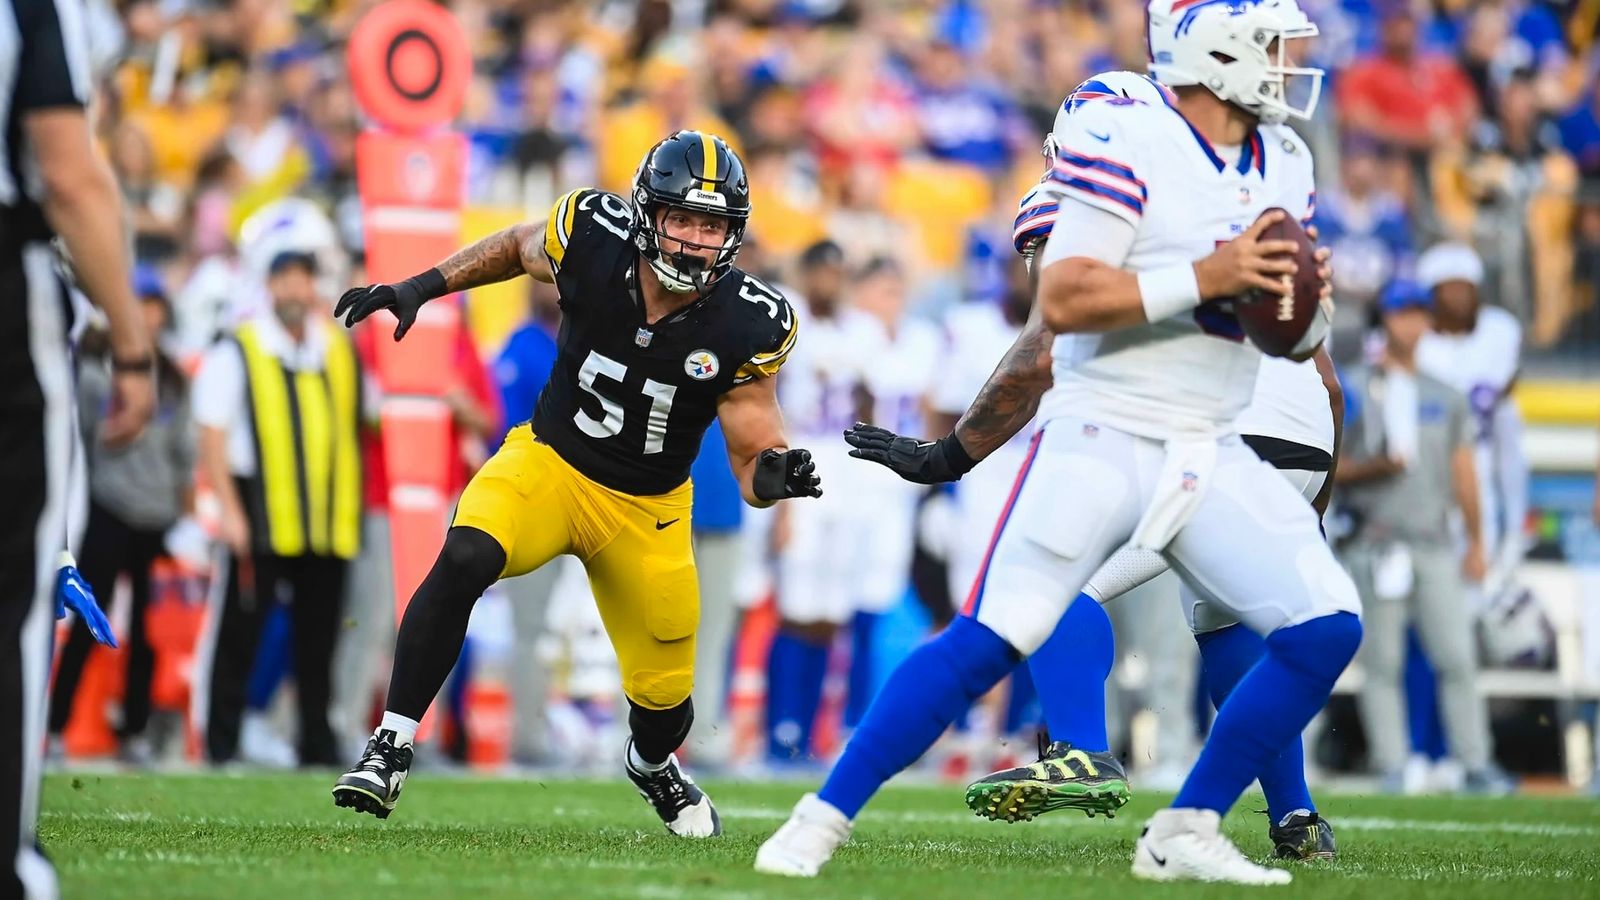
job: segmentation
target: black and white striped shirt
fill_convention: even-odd
[[[42,214],[43,188],[38,162],[22,128],[24,115],[51,108],[82,108],[87,105],[91,83],[90,60],[84,0],[0,0],[0,121],[5,123],[4,141],[0,146],[0,226],[11,241],[45,239],[51,236]]]

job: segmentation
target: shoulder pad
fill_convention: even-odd
[[[545,231],[544,251],[555,271],[559,272],[569,248],[575,242],[591,234],[609,235],[624,242],[630,241],[631,208],[625,200],[616,194],[591,188],[581,188],[568,192],[556,201],[547,220]]]
[[[753,323],[753,345],[756,352],[740,366],[735,376],[735,383],[742,383],[756,377],[770,377],[778,372],[795,346],[799,329],[799,316],[785,297],[777,290],[755,276],[736,269],[728,277],[737,277],[736,292],[740,299],[751,304],[749,321]]]

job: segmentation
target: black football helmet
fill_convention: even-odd
[[[722,138],[700,131],[678,131],[656,144],[642,159],[632,184],[631,240],[666,288],[676,292],[704,292],[730,269],[741,246],[751,209],[749,187],[743,163]],[[724,216],[729,220],[727,234],[721,248],[684,242],[687,246],[718,251],[713,264],[707,267],[702,259],[682,252],[667,254],[662,250],[657,225],[657,211],[663,207],[676,207]]]

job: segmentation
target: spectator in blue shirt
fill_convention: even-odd
[[[972,165],[992,174],[1004,173],[1014,157],[1023,123],[1013,101],[974,68],[955,45],[937,38],[925,51],[917,65],[917,112],[926,150],[935,158]]]
[[[530,279],[530,314],[528,320],[509,337],[494,366],[494,375],[500,391],[505,429],[500,436],[501,441],[513,426],[530,420],[539,396],[548,380],[557,359],[557,337],[560,316],[555,287]]]
[[[1395,277],[1407,273],[1413,252],[1410,218],[1403,201],[1383,185],[1383,162],[1378,145],[1367,139],[1352,138],[1341,153],[1338,183],[1325,186],[1315,199],[1314,220],[1319,229],[1321,243],[1332,248],[1339,265],[1336,293],[1335,336],[1330,345],[1341,360],[1360,351],[1362,336],[1370,322],[1374,302],[1380,290]]]

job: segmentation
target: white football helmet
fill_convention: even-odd
[[[1171,105],[1175,99],[1170,89],[1156,82],[1148,76],[1130,71],[1108,71],[1090,77],[1076,87],[1064,100],[1055,118],[1052,131],[1046,138],[1042,152],[1050,166],[1054,165],[1060,143],[1068,118],[1085,103],[1103,99],[1126,99],[1154,105]]]
[[[270,262],[280,253],[293,250],[313,254],[318,262],[318,291],[326,298],[337,298],[347,284],[350,266],[349,255],[344,251],[336,228],[322,208],[314,202],[303,198],[288,197],[266,204],[250,215],[241,225],[238,245],[246,276],[259,283],[264,283]]]
[[[1276,123],[1290,117],[1309,119],[1319,99],[1324,70],[1290,65],[1287,43],[1292,39],[1312,37],[1320,33],[1295,0],[1152,0],[1148,7],[1148,32],[1152,74],[1166,86],[1203,85],[1221,99],[1253,113],[1263,122]],[[1302,105],[1291,104],[1287,88],[1290,75],[1309,79],[1309,94]]]

